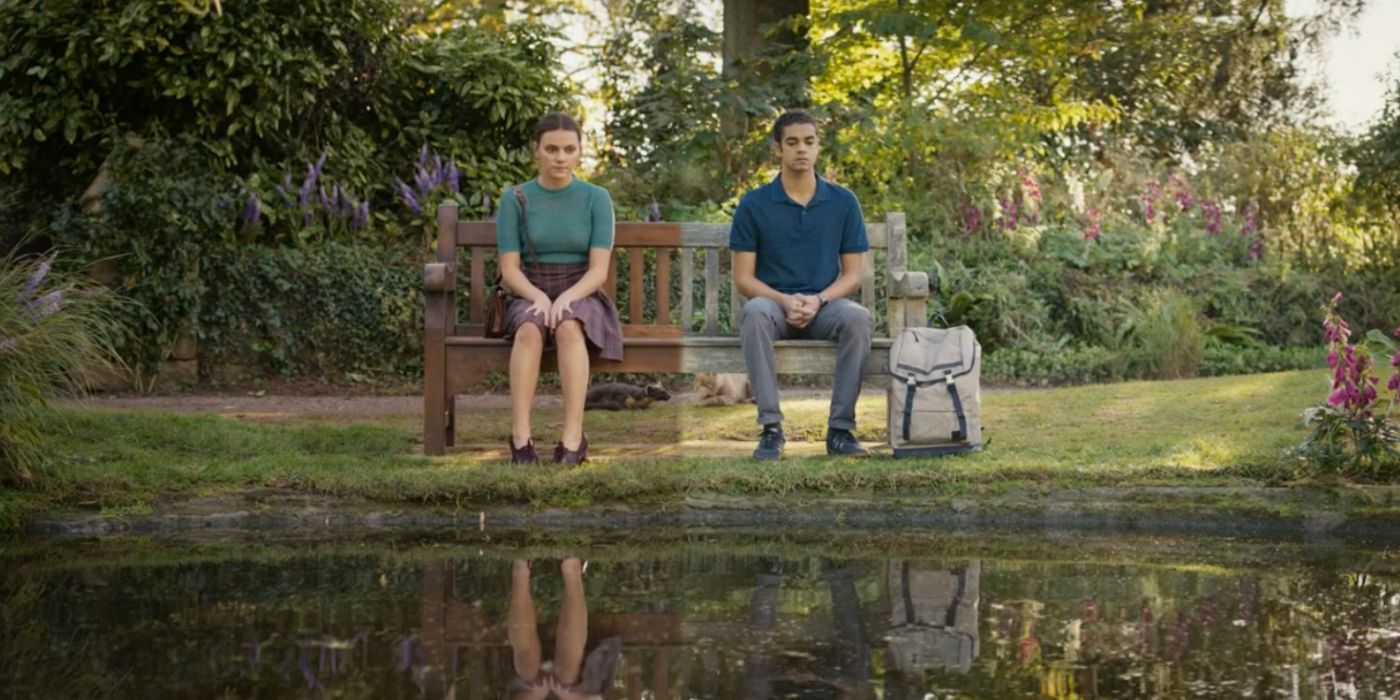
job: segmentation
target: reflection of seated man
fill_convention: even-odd
[[[570,556],[559,564],[564,586],[552,661],[543,661],[535,607],[530,588],[530,565],[522,559],[513,561],[510,601],[507,616],[507,631],[513,654],[514,676],[508,686],[511,700],[542,700],[551,696],[566,700],[600,697],[612,683],[621,652],[621,640],[618,636],[605,639],[585,658],[588,622],[582,580],[585,564]]]
[[[748,625],[751,645],[745,663],[740,696],[746,700],[782,696],[825,697],[834,692],[836,697],[860,700],[874,697],[871,675],[871,653],[869,637],[860,619],[860,604],[853,570],[845,565],[823,560],[822,577],[827,581],[832,601],[831,611],[837,634],[831,644],[833,657],[820,660],[821,671],[781,671],[773,658],[776,651],[773,635],[776,625],[780,591],[783,581],[781,560],[776,557],[763,557],[750,602]]]

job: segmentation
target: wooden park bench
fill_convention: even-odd
[[[734,288],[730,271],[729,223],[617,222],[615,233],[613,263],[604,289],[617,304],[623,321],[624,359],[620,362],[593,361],[592,372],[675,373],[741,373],[746,371],[737,333],[738,314],[744,300]],[[491,371],[508,371],[511,346],[504,340],[481,337],[489,260],[496,252],[495,222],[459,220],[455,204],[443,204],[438,208],[436,260],[425,265],[424,452],[440,456],[454,441],[455,397],[470,390]],[[866,223],[871,251],[865,255],[859,301],[877,315],[876,336],[865,374],[884,374],[891,340],[903,327],[925,324],[929,287],[926,273],[908,271],[905,216],[892,212],[883,223]],[[834,341],[786,340],[776,342],[776,360],[779,374],[829,374],[834,370]],[[467,313],[465,324],[458,311],[458,284],[464,273]],[[554,371],[553,353],[546,353],[540,370]],[[619,275],[628,280],[624,298],[617,296]],[[461,260],[458,249],[468,249],[469,260]]]

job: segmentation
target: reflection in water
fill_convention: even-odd
[[[939,547],[907,548],[889,557],[858,546],[728,546],[643,550],[641,546],[561,547],[592,559],[536,557],[508,547],[359,550],[226,552],[203,560],[150,563],[145,554],[106,558],[54,549],[0,557],[0,697],[335,696],[429,698],[922,698],[929,697],[1048,698],[1199,697],[1400,698],[1400,569],[1388,553],[1355,552],[1316,563],[1280,557],[1278,545],[1258,549],[1272,558],[1267,566],[1240,556],[1214,563],[1200,553],[1139,564],[1047,559],[1046,547],[939,554]]]

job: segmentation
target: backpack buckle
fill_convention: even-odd
[[[945,370],[945,376],[946,384],[951,385],[955,384],[954,376],[951,370]]]

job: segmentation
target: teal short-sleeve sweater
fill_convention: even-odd
[[[575,177],[567,186],[553,191],[541,186],[536,178],[520,186],[525,195],[528,232],[542,263],[565,264],[587,262],[591,248],[612,249],[614,235],[614,215],[611,197],[607,190]],[[520,252],[524,263],[536,263],[521,236],[519,203],[512,188],[507,188],[501,196],[497,220],[497,241],[499,252]]]

